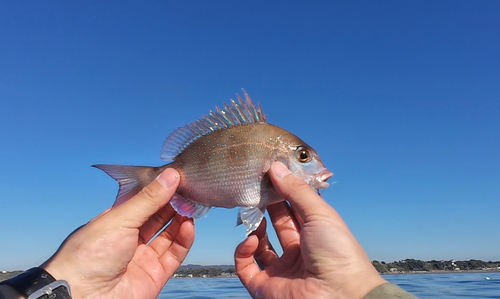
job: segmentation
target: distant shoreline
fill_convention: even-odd
[[[472,259],[463,261],[457,260],[441,260],[439,261],[435,260],[425,261],[413,259],[399,260],[401,261],[388,262],[373,260],[372,264],[379,273],[384,274],[422,273],[456,273],[494,272],[500,271],[500,261],[486,261]]]
[[[379,273],[382,275],[403,275],[410,274],[408,275],[421,274],[455,274],[478,273],[500,273],[500,270],[466,270],[462,271],[417,271],[403,272],[399,272]],[[175,279],[183,279],[206,278],[236,278],[239,276],[235,275],[222,275],[218,276],[209,276],[205,277],[195,276],[191,277],[181,276],[173,276],[170,278]]]
[[[454,271],[448,270],[442,270],[422,271],[405,271],[397,272],[399,271],[391,272],[379,273],[382,275],[388,275],[409,274],[450,274],[471,273],[500,273],[500,270],[490,269],[486,270],[458,270]]]
[[[500,270],[489,269],[487,270],[464,270],[450,271],[446,270],[420,271],[407,271],[397,272],[379,273],[382,275],[392,275],[411,274],[409,275],[416,274],[454,274],[477,273],[500,273]],[[175,275],[170,278],[174,279],[183,279],[206,278],[237,278],[237,274],[224,274],[226,275],[208,276],[177,276]],[[18,275],[25,271],[17,270],[15,271],[6,271],[0,273],[0,281],[2,281]]]

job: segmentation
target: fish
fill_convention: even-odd
[[[224,104],[222,109],[218,108],[173,132],[166,138],[161,151],[161,158],[170,162],[162,166],[136,166],[97,164],[92,166],[102,170],[118,182],[119,190],[113,206],[118,206],[134,196],[167,168],[174,168],[180,173],[180,183],[170,203],[173,208],[178,214],[197,220],[214,207],[229,209],[239,207],[236,225],[245,224],[247,236],[258,227],[264,216],[266,206],[284,200],[275,190],[267,172],[274,161],[281,161],[296,175],[305,180],[310,187],[318,192],[330,186],[327,180],[334,174],[326,168],[317,152],[302,140],[290,132],[268,122],[260,104],[256,106],[244,90],[245,101],[237,94],[237,101],[230,99],[230,105]]]

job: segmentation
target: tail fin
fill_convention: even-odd
[[[115,201],[113,207],[120,205],[135,195],[156,178],[161,172],[160,168],[145,166],[134,166],[114,165],[99,164],[91,166],[97,168],[105,172],[119,183],[119,190]]]

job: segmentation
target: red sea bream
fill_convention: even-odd
[[[267,173],[273,161],[281,161],[295,174],[303,179],[315,190],[326,188],[330,185],[326,181],[334,174],[326,169],[316,151],[295,135],[277,126],[268,123],[260,105],[256,107],[245,92],[245,101],[238,96],[238,102],[231,100],[231,106],[225,104],[223,109],[216,108],[215,112],[210,111],[208,115],[174,131],[165,141],[162,149],[161,158],[172,162],[159,167],[110,165],[94,165],[114,178],[120,186],[115,205],[121,204],[136,194],[167,168],[174,168],[180,173],[180,184],[171,202],[172,207],[181,215],[198,219],[213,207],[233,208],[240,207],[237,223],[247,225],[247,235],[258,227],[263,217],[266,206],[283,200],[275,191]]]

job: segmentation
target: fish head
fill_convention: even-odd
[[[287,163],[291,172],[303,179],[315,190],[327,188],[330,184],[326,181],[333,176],[333,173],[326,168],[315,150],[308,145],[304,144],[305,145],[289,146],[288,159]]]

